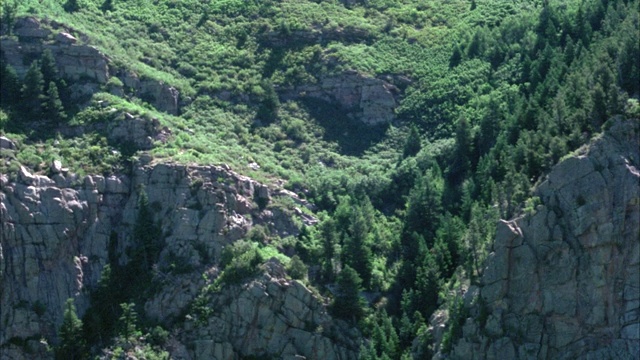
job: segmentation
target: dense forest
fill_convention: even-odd
[[[428,320],[438,308],[449,309],[450,323],[443,338],[441,352],[446,354],[460,333],[464,314],[459,287],[478,282],[495,234],[496,221],[534,210],[539,200],[530,193],[555,164],[604,130],[613,116],[640,117],[640,42],[638,0],[501,1],[491,0],[303,0],[230,0],[200,1],[145,0],[7,1],[2,2],[2,32],[9,38],[17,18],[31,16],[65,24],[82,39],[108,55],[116,66],[175,86],[183,100],[179,114],[162,113],[134,95],[115,77],[83,102],[73,100],[71,82],[59,75],[51,52],[30,60],[24,77],[3,60],[0,71],[1,95],[0,132],[20,141],[22,150],[10,161],[0,163],[2,173],[17,174],[20,164],[41,172],[56,158],[79,174],[124,172],[139,153],[123,144],[110,143],[100,131],[74,136],[61,135],[59,128],[111,121],[111,114],[102,102],[137,115],[155,118],[174,130],[172,139],[148,151],[156,160],[198,164],[227,163],[238,172],[267,183],[282,181],[286,188],[312,203],[319,224],[301,228],[299,236],[281,239],[262,228],[254,228],[247,239],[226,248],[219,262],[223,271],[214,286],[239,283],[267,259],[265,247],[287,249],[288,272],[331,299],[330,313],[358,327],[364,337],[359,356],[363,359],[431,358],[433,349],[427,330]],[[168,331],[138,316],[143,293],[135,290],[150,283],[150,276],[129,277],[150,272],[163,243],[143,198],[134,237],[142,244],[126,266],[113,261],[92,297],[92,309],[80,320],[69,302],[55,355],[61,359],[90,358],[99,348],[137,341],[147,333],[148,358],[167,356],[162,349]],[[348,117],[338,106],[323,100],[285,96],[290,89],[351,71],[392,82],[400,93],[393,121],[371,126]],[[113,87],[124,88],[124,94],[114,95]]]

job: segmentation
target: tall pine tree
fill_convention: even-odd
[[[76,308],[74,304],[74,300],[70,298],[66,303],[63,318],[63,322],[59,331],[60,344],[55,348],[55,358],[59,360],[77,360],[86,358],[86,352],[84,340],[82,334],[83,322],[77,317]]]

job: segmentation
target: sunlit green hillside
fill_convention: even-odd
[[[22,0],[2,0],[3,37],[11,37],[10,25],[18,18],[31,15],[46,24],[61,23],[82,43],[94,46],[111,59],[111,66],[171,85],[180,92],[180,113],[167,115],[136,96],[113,95],[105,84],[86,103],[54,105],[51,93],[41,89],[34,100],[27,80],[14,78],[15,95],[3,92],[0,132],[18,141],[21,150],[15,156],[3,151],[2,172],[15,175],[21,164],[44,173],[54,158],[78,173],[109,173],[125,171],[144,152],[128,151],[108,142],[104,133],[90,131],[79,136],[63,136],[59,127],[115,122],[114,110],[157,120],[171,131],[171,138],[147,151],[155,161],[230,165],[235,171],[271,184],[281,184],[317,205],[320,224],[303,230],[292,246],[305,264],[319,270],[310,283],[324,293],[345,268],[352,268],[363,289],[376,295],[377,304],[360,305],[356,320],[368,342],[361,355],[367,359],[401,359],[417,353],[426,358],[431,340],[425,337],[426,322],[439,305],[455,309],[454,290],[463,282],[477,282],[495,231],[495,221],[535,208],[537,201],[529,191],[557,162],[601,132],[612,116],[639,117],[640,61],[637,0],[344,0],[132,0]],[[397,101],[392,122],[371,126],[355,119],[335,102],[288,95],[291,90],[356,73],[363,78],[380,80],[393,87]],[[28,111],[16,104],[35,101],[65,113],[58,124],[43,132],[38,124],[49,115],[31,119]],[[449,327],[443,347],[447,353],[461,325]],[[3,61],[2,83],[13,76]]]

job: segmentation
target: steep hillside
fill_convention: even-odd
[[[6,0],[1,5],[0,104],[0,356],[12,359],[45,358],[283,358],[334,359],[513,358],[615,358],[634,354],[637,341],[638,128],[640,113],[640,37],[637,0],[502,1],[490,0],[210,0],[64,0]]]
[[[640,315],[638,306],[640,292],[640,123],[616,120],[605,134],[556,166],[534,192],[540,202],[529,213],[508,221],[501,221],[479,285],[469,288],[465,297],[471,317],[460,319],[462,337],[453,347],[451,358],[468,359],[475,358],[634,359],[640,351]]]

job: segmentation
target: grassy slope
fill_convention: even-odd
[[[270,177],[298,178],[316,167],[319,162],[336,164],[338,168],[351,168],[354,163],[342,150],[339,142],[349,143],[353,140],[326,136],[327,126],[344,119],[313,119],[300,104],[285,104],[282,108],[280,120],[270,126],[254,128],[255,101],[262,95],[261,81],[269,75],[274,84],[314,80],[321,73],[353,68],[373,75],[388,73],[407,75],[422,82],[439,78],[446,69],[451,43],[464,36],[470,27],[500,19],[506,11],[479,1],[481,11],[470,12],[467,1],[372,1],[369,6],[347,9],[337,1],[314,2],[310,1],[215,1],[207,4],[197,1],[114,1],[112,10],[102,11],[102,1],[80,1],[81,9],[71,14],[64,11],[60,3],[52,0],[38,1],[20,1],[19,15],[29,14],[63,23],[88,36],[89,42],[110,56],[115,62],[144,76],[162,80],[178,88],[183,95],[196,99],[179,118],[153,113],[170,127],[178,130],[175,140],[155,150],[157,156],[183,162],[210,163],[226,162],[259,178]],[[297,31],[336,34],[354,32],[360,34],[358,41],[330,41],[320,44],[304,43],[277,49],[264,44],[265,34],[291,34]],[[397,146],[384,145],[385,139],[374,135],[374,143],[368,142],[351,152],[362,155],[378,166],[389,167],[396,157]],[[222,91],[249,96],[249,102],[234,105],[208,97]],[[323,65],[337,58],[338,68],[318,67],[308,55],[319,46]],[[245,167],[254,160],[263,166],[259,174]],[[119,101],[123,108],[138,107]],[[87,166],[88,171],[108,168]],[[44,153],[39,157],[44,161],[51,155]],[[367,151],[377,141],[380,145]],[[292,68],[303,69],[292,74]]]

